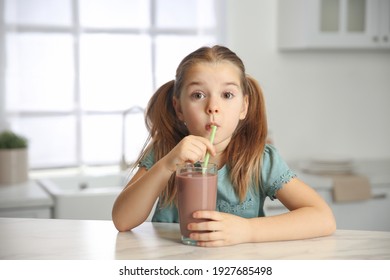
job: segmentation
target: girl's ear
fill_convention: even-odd
[[[248,95],[245,95],[244,98],[244,100],[242,108],[240,115],[240,120],[241,120],[245,119],[248,111],[248,106],[249,102],[248,99]]]
[[[180,103],[180,101],[175,95],[173,98],[173,106],[175,110],[176,114],[180,121],[184,121],[184,119]]]

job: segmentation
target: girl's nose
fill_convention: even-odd
[[[216,108],[209,108],[208,111],[209,115],[210,114],[218,113],[220,111]]]
[[[213,101],[210,101],[209,105],[208,103],[208,107],[207,110],[208,114],[212,114],[219,113],[219,110],[217,102]]]

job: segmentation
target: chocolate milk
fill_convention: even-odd
[[[193,173],[191,172],[176,174],[176,181],[178,192],[178,204],[180,223],[180,229],[183,237],[189,237],[190,232],[187,228],[187,225],[192,222],[200,222],[205,220],[191,218],[194,211],[201,210],[216,210],[217,179],[217,175],[210,173],[202,174],[202,172]]]

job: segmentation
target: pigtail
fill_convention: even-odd
[[[151,142],[143,151],[137,161],[138,162],[152,150],[154,154],[154,162],[158,161],[168,153],[180,142],[182,138],[189,134],[185,125],[177,118],[173,103],[174,86],[175,84],[174,79],[164,84],[157,90],[148,103],[145,114],[145,123],[149,133],[149,139]],[[167,186],[162,193],[161,198],[164,205],[172,203],[176,194],[176,189],[174,186],[174,175],[172,175]]]
[[[176,115],[173,105],[172,98],[173,100],[174,81],[172,80],[161,86],[155,93],[150,100],[147,106],[145,116],[145,123],[151,138],[156,162],[171,150],[183,137],[186,130],[183,124],[181,124]]]
[[[265,107],[265,103],[262,91],[256,80],[251,77],[247,76],[244,85],[245,93],[248,97],[248,110],[246,118],[239,124],[233,137],[231,142],[227,148],[228,162],[231,172],[230,174],[231,180],[241,201],[244,200],[248,190],[248,186],[255,185],[255,191],[261,189],[261,177],[260,179],[262,158],[265,146],[267,134],[267,123]]]

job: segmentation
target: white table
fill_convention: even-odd
[[[354,260],[390,260],[390,232],[372,231],[338,230],[332,236],[296,241],[270,242],[251,244],[242,244],[233,246],[214,248],[203,248],[181,244],[178,224],[146,222],[129,232],[118,233],[111,221],[63,220],[45,219],[0,218],[0,259],[7,260],[80,260],[84,259],[91,260],[137,259],[141,260],[156,259],[176,260],[203,259],[244,259],[281,260],[290,259],[307,260],[312,259],[316,260],[323,259],[339,260],[343,259]]]

